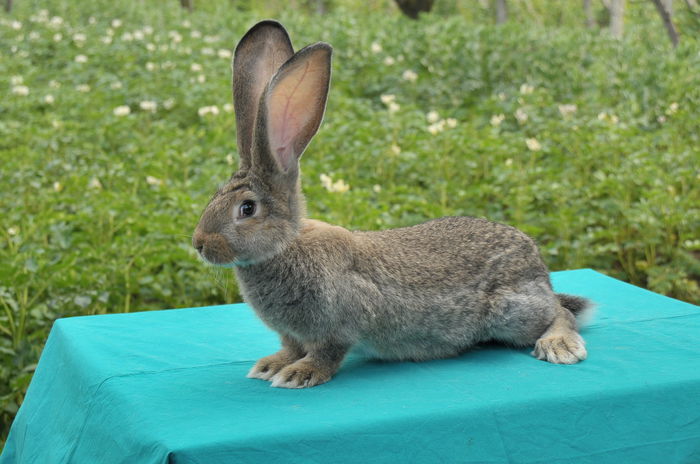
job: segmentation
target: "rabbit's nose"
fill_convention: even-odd
[[[193,241],[193,246],[197,251],[200,255],[203,251],[204,247],[204,239],[203,234],[197,232],[194,234]]]

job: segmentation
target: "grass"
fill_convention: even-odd
[[[230,104],[230,53],[238,38],[261,17],[278,17],[289,29],[296,48],[321,39],[335,45],[331,94],[324,124],[301,161],[310,216],[355,229],[377,229],[409,225],[447,214],[482,216],[517,226],[536,238],[552,270],[588,267],[677,298],[700,303],[700,133],[697,126],[700,104],[700,57],[698,40],[685,32],[680,48],[672,52],[653,10],[631,3],[625,41],[611,40],[604,31],[583,29],[576,14],[561,5],[548,9],[543,1],[528,2],[535,10],[513,11],[514,20],[501,27],[490,25],[490,13],[477,3],[439,2],[439,11],[416,22],[401,17],[390,3],[337,1],[325,17],[274,2],[202,3],[192,14],[154,2],[18,1],[14,13],[0,17],[0,89],[0,162],[0,404],[3,438],[23,396],[53,321],[60,317],[220,304],[240,300],[232,274],[202,266],[190,246],[190,235],[208,198],[236,167],[235,131]],[[693,26],[691,19],[678,14],[682,33]]]

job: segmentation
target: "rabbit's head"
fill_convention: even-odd
[[[288,34],[281,24],[273,21],[262,21],[249,30],[237,45],[233,60],[233,94],[236,117],[238,150],[240,158],[238,170],[225,185],[216,192],[204,211],[193,235],[193,245],[206,261],[220,265],[245,265],[263,261],[282,251],[298,234],[305,207],[299,184],[299,158],[320,125],[325,108],[330,79],[331,47],[324,43],[316,43],[294,53]]]

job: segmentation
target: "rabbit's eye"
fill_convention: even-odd
[[[254,215],[256,209],[256,205],[254,201],[250,200],[246,200],[240,205],[239,210],[239,217],[242,218],[249,217]]]

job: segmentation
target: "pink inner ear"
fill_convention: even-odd
[[[306,126],[314,115],[317,98],[315,91],[318,85],[314,70],[310,62],[306,62],[304,65],[292,71],[278,82],[270,94],[268,101],[268,133],[270,148],[282,168],[286,171],[292,167],[302,153],[295,152],[303,150],[308,140],[300,144],[299,139]]]

